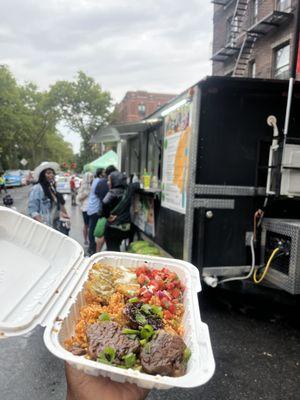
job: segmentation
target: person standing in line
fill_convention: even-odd
[[[55,180],[54,177],[59,168],[58,164],[54,162],[42,162],[34,171],[34,178],[37,183],[33,187],[29,195],[28,210],[28,215],[34,219],[55,229],[60,230],[60,220],[64,219],[69,221],[69,217],[65,207],[65,201],[61,193],[56,192]]]
[[[75,180],[75,176],[73,175],[70,180],[71,197],[71,203],[72,205],[76,205],[76,191]]]
[[[107,180],[107,176],[117,169],[112,165],[108,167],[105,170],[102,168],[97,169],[92,185],[91,190],[89,197],[87,213],[89,217],[89,243],[88,254],[93,255],[96,251],[96,243],[94,235],[94,231],[102,211],[102,202],[109,190]]]
[[[91,172],[87,172],[83,175],[83,179],[77,195],[76,200],[77,203],[80,207],[82,212],[83,220],[84,224],[83,229],[84,245],[87,246],[88,244],[88,235],[89,217],[87,213],[89,197],[89,195],[91,191],[91,187],[93,179],[93,175]]]
[[[99,167],[96,171],[95,176],[93,180],[89,197],[88,201],[87,214],[89,219],[88,236],[89,240],[88,255],[90,256],[94,254],[96,250],[96,244],[94,236],[94,232],[97,222],[99,218],[99,213],[101,210],[101,202],[99,196],[94,192],[100,180],[104,179],[104,169]]]
[[[115,166],[111,165],[110,166],[106,168],[104,178],[99,181],[96,187],[95,192],[98,197],[99,197],[101,204],[101,210],[100,215],[102,218],[102,203],[104,198],[108,192],[109,190],[108,179],[111,173],[112,173],[117,170]],[[95,238],[96,244],[96,252],[100,252],[102,248],[105,241],[104,236],[100,236],[102,237],[97,237]]]
[[[117,171],[111,173],[108,179],[109,187],[109,191],[103,200],[103,214],[107,219],[104,235],[108,251],[120,251],[120,247],[122,240],[130,238],[131,228],[131,220],[130,209],[133,196],[140,183],[136,183],[128,185],[126,175]]]

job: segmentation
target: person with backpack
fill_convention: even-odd
[[[97,223],[102,212],[102,201],[106,195],[109,190],[107,180],[107,176],[112,172],[116,170],[115,166],[110,166],[105,169],[101,168],[97,169],[92,185],[89,197],[88,204],[87,213],[89,217],[89,228],[88,226],[89,234],[89,243],[88,254],[89,256],[93,255],[96,251],[96,242],[94,233]]]
[[[102,212],[103,216],[107,218],[107,222],[105,227],[104,236],[108,252],[109,251],[120,251],[120,247],[122,240],[129,238],[131,233],[131,218],[130,211],[133,194],[140,185],[136,183],[128,185],[126,175],[118,171],[115,171],[109,175],[108,179],[109,191],[103,200]]]

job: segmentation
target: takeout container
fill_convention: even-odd
[[[107,376],[114,381],[136,383],[139,387],[163,389],[174,387],[190,388],[204,384],[213,376],[215,366],[208,328],[201,320],[197,294],[201,289],[199,273],[196,267],[184,261],[125,253],[105,252],[98,253],[89,258],[84,258],[81,246],[74,240],[52,229],[8,208],[0,206],[0,338],[21,335],[30,331],[38,325],[46,327],[44,334],[44,342],[51,353],[87,374]],[[73,334],[80,308],[84,303],[82,291],[90,268],[98,261],[110,265],[136,267],[145,262],[152,268],[168,268],[176,273],[186,286],[184,298],[185,313],[183,319],[185,330],[184,341],[191,350],[192,354],[188,364],[187,373],[181,377],[154,376],[130,369],[123,369],[89,360],[72,354],[64,349],[64,340]]]

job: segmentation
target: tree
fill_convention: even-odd
[[[0,165],[2,169],[20,168],[20,160],[25,157],[28,161],[28,167],[33,168],[42,161],[49,160],[60,162],[66,159],[71,161],[74,157],[71,145],[65,141],[61,135],[57,132],[56,125],[59,120],[60,115],[52,103],[48,92],[39,91],[35,84],[29,83],[23,86],[18,85],[15,79],[9,70],[7,66],[0,66]]]
[[[21,97],[23,104],[23,117],[24,131],[26,138],[27,149],[29,150],[29,154],[26,155],[31,159],[32,165],[36,165],[39,162],[42,154],[42,159],[50,157],[46,152],[47,138],[56,136],[57,140],[61,141],[62,137],[58,136],[57,137],[56,126],[59,120],[59,114],[52,105],[50,101],[50,95],[46,92],[40,92],[34,84],[30,83],[20,88]]]
[[[0,65],[0,153],[2,168],[7,168],[12,165],[15,166],[17,163],[17,154],[19,146],[22,144],[22,104],[17,83],[7,66],[3,65]]]
[[[75,81],[58,81],[50,88],[50,94],[53,104],[68,127],[75,132],[79,133],[82,139],[82,145],[79,159],[79,163],[82,164],[91,161],[96,155],[90,142],[93,135],[98,131],[100,127],[110,123],[112,115],[112,99],[109,92],[102,91],[101,86],[92,78],[86,75],[83,71],[77,73]]]
[[[67,142],[63,139],[62,135],[56,132],[46,133],[45,142],[45,151],[47,155],[49,160],[53,160],[62,165],[64,161],[69,165],[74,161],[74,155],[73,150],[71,144]]]

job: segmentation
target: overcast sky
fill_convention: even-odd
[[[209,0],[35,0],[0,0],[0,63],[8,65],[15,76],[20,82],[33,81],[41,88],[45,89],[51,84],[60,79],[72,80],[78,70],[82,70],[97,80],[104,90],[110,91],[115,101],[120,101],[128,90],[143,90],[168,93],[179,93],[203,77],[211,73],[210,59],[212,35],[212,4]],[[67,139],[72,141],[77,152],[79,140],[65,132]]]

